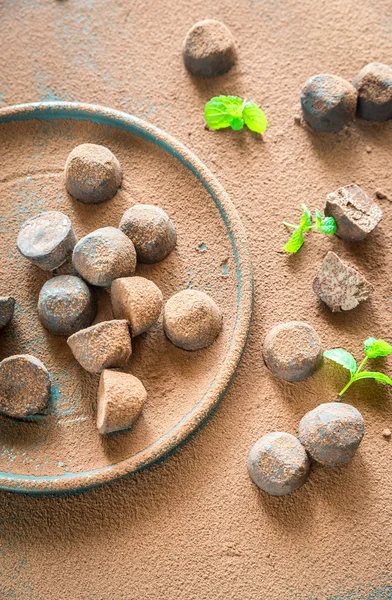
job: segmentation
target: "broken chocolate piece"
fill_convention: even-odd
[[[313,283],[313,290],[330,308],[334,312],[351,310],[357,306],[361,302],[367,299],[374,288],[359,272],[345,263],[333,252],[328,252]]]
[[[340,188],[333,192],[327,195],[325,214],[335,218],[337,226],[336,234],[346,241],[360,241],[376,227],[382,217],[382,210],[380,206],[370,199],[366,193],[357,184],[351,184]]]

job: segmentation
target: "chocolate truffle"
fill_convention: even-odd
[[[78,277],[67,275],[63,275],[48,280],[43,286],[39,294],[38,307],[38,313],[41,322],[47,330],[56,335],[65,335],[69,336],[81,329],[88,327],[94,319],[96,314],[96,304],[95,299],[91,291],[85,282]]]
[[[4,327],[12,320],[14,312],[15,302],[15,298],[8,296],[0,296],[0,330]]]
[[[261,437],[250,450],[248,458],[248,470],[251,478],[259,488],[271,495],[278,496],[289,494],[301,487],[305,482],[308,476],[310,468],[310,461],[304,448],[296,437],[290,434],[282,432],[271,432]]]
[[[111,199],[116,193],[121,184],[122,178],[122,171],[119,162],[112,152],[107,148],[100,145],[87,143],[79,145],[72,150],[67,159],[65,167],[65,184],[68,191],[74,198],[84,203],[90,204],[99,203]]]
[[[299,439],[313,459],[326,466],[334,466],[345,463],[353,457],[364,435],[364,421],[362,415],[357,409],[350,405],[338,402],[323,403],[304,415],[299,424]]]
[[[49,401],[51,393],[51,383],[49,374],[44,364],[38,359],[29,355],[16,355],[4,359],[0,364],[0,411],[10,416],[17,418],[23,418],[40,412],[46,407]]]
[[[162,261],[174,248],[176,244],[176,230],[174,224],[163,210],[157,206],[140,204],[136,204],[125,212],[120,222],[119,228],[134,244],[139,262],[150,264]]]
[[[183,53],[184,62],[187,68],[192,74],[202,77],[214,77],[222,74],[228,71],[235,63],[237,57],[235,39],[229,29],[222,23],[216,20],[208,19],[196,23],[188,32],[184,42]]]
[[[134,246],[131,240],[123,233],[120,230],[113,227],[106,227],[95,230],[84,237],[75,245],[73,255],[73,265],[77,272],[89,283],[101,287],[109,287],[114,279],[121,277],[129,276],[134,274],[136,266],[136,254]]]
[[[211,345],[219,334],[222,326],[222,316],[219,308],[213,299],[205,293],[197,290],[187,289],[176,294],[169,299],[164,308],[163,322],[165,334],[173,344],[183,349],[191,351],[199,350],[207,347]]]
[[[292,382],[304,380],[314,374],[320,364],[322,355],[322,348],[320,339],[314,328],[305,322],[297,321],[291,321],[277,324],[273,327],[267,335],[264,342],[263,353],[264,360],[266,365],[276,377],[283,380]]]
[[[54,211],[49,211],[38,214],[27,220],[23,225],[19,233],[17,240],[17,247],[21,254],[43,270],[47,271],[51,271],[57,268],[64,263],[71,254],[76,243],[76,239],[71,222],[68,216],[60,212]]]
[[[105,369],[100,376],[97,405],[97,426],[99,433],[106,434],[131,427],[139,415],[147,398],[147,393],[141,381],[133,375]]]
[[[392,67],[381,63],[370,63],[363,68],[354,79],[353,83],[358,92],[357,116],[366,120],[375,121],[385,121],[392,118]]]
[[[162,310],[163,298],[161,291],[153,282],[145,278],[134,276],[135,277],[120,278],[113,281],[111,288],[111,301],[114,317],[117,319],[126,319],[130,324],[132,336],[136,336],[146,331],[158,320]]]
[[[321,74],[312,77],[306,81],[302,89],[301,96],[301,105],[304,117],[309,126],[315,130],[325,132],[334,132],[339,130],[352,121],[355,117],[357,101],[357,91],[352,84],[338,76],[329,74]]]
[[[105,368],[116,367],[123,367],[127,364],[132,352],[131,339],[127,321],[123,320],[112,320],[99,323],[79,331],[68,338],[67,342],[70,347],[73,354],[81,366],[90,373],[101,373]]]

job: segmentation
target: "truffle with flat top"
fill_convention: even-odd
[[[202,77],[215,77],[229,71],[235,63],[237,56],[235,39],[230,30],[222,23],[216,20],[210,19],[196,22],[188,32],[184,42],[183,53],[184,62],[187,68],[192,74]]]
[[[73,354],[81,366],[90,373],[101,373],[105,368],[118,367],[124,367],[127,363],[131,355],[132,351],[131,339],[127,321],[123,320],[112,320],[99,323],[79,331],[68,338],[67,342],[70,347]]]
[[[129,374],[106,369],[101,373],[98,391],[97,408],[97,427],[100,434],[107,434],[131,427],[140,414],[147,397],[147,393],[141,381],[136,376]]]
[[[322,354],[322,348],[320,339],[316,331],[308,323],[299,321],[290,321],[275,325],[269,332],[265,339],[263,349],[263,356],[266,365],[275,376],[280,379],[291,382],[304,380],[314,374],[321,362]]]
[[[38,359],[29,355],[15,355],[4,359],[0,364],[0,411],[11,417],[18,418],[24,418],[42,411],[47,405],[49,401],[51,393],[51,383],[49,374],[44,364]]]
[[[142,277],[135,276],[133,277],[120,278],[113,281],[111,288],[111,303],[114,317],[117,319],[126,319],[130,324],[132,336],[136,336],[146,331],[158,320],[162,310],[163,298],[162,293],[158,287],[151,281]]]
[[[384,64],[375,62],[367,65],[362,69],[354,79],[353,84],[358,91],[358,95],[357,116],[366,120],[375,121],[385,121],[392,118],[392,67]]]
[[[70,256],[76,243],[76,237],[70,220],[68,216],[58,211],[47,211],[36,215],[26,221],[23,225],[18,235],[17,242],[17,247],[20,253],[26,258],[45,271],[52,271],[62,265]]]

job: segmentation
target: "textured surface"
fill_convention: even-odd
[[[208,425],[175,456],[150,471],[84,495],[68,498],[27,498],[1,494],[1,594],[8,599],[142,600],[256,600],[391,600],[392,443],[382,437],[383,428],[392,427],[391,393],[388,387],[363,381],[350,388],[345,402],[352,402],[365,417],[367,433],[354,459],[342,467],[327,469],[316,465],[306,485],[290,497],[274,498],[263,497],[247,476],[246,457],[253,443],[267,431],[282,429],[295,434],[302,415],[322,402],[335,399],[347,376],[339,368],[325,364],[312,379],[296,384],[279,383],[261,362],[261,344],[268,330],[278,321],[305,319],[318,331],[325,347],[344,346],[360,357],[366,335],[387,336],[392,329],[390,267],[387,257],[392,249],[391,167],[392,123],[375,124],[359,120],[337,136],[315,134],[295,124],[302,82],[317,72],[334,72],[350,80],[370,61],[390,62],[392,54],[392,13],[390,0],[335,0],[315,2],[291,0],[178,0],[174,2],[116,1],[84,0],[6,2],[1,5],[1,88],[3,104],[54,98],[95,102],[130,111],[169,131],[193,149],[222,181],[240,213],[251,244],[255,276],[255,310],[249,345],[231,390]],[[279,251],[288,237],[279,222],[296,216],[300,201],[321,208],[328,192],[351,182],[357,182],[373,199],[376,190],[383,192],[383,219],[369,238],[356,247],[315,233],[299,254],[289,258]],[[187,31],[198,20],[208,17],[225,21],[239,42],[239,60],[230,72],[216,80],[195,80],[187,73],[182,60],[182,43]],[[347,262],[354,265],[376,286],[372,299],[351,312],[332,314],[314,295],[311,288],[315,270],[332,247]],[[221,93],[235,93],[259,102],[272,123],[262,141],[248,132],[205,132],[202,109],[206,100]],[[147,177],[129,192],[152,191],[158,204],[161,200],[156,178]],[[94,219],[79,207],[77,233],[83,235]],[[142,379],[162,357],[161,341],[157,352],[136,374]],[[183,198],[190,220],[194,222],[195,191]],[[21,345],[30,340],[26,318],[16,330]],[[170,387],[166,361],[159,386]],[[175,395],[178,405],[185,401],[186,385]],[[225,256],[221,252],[215,272],[219,278]],[[101,218],[116,199],[98,207]],[[385,372],[392,374],[392,360],[385,359]],[[110,224],[117,225],[122,214],[119,210]],[[170,198],[170,188],[163,182],[165,198]],[[183,280],[192,280],[184,264]],[[184,378],[189,381],[189,369],[183,365]],[[38,294],[30,273],[29,286]],[[163,284],[166,299],[171,289]],[[13,294],[7,286],[0,293]]]

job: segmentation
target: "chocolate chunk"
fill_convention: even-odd
[[[12,319],[14,312],[15,303],[15,299],[9,296],[0,297],[0,329],[6,326]]]
[[[358,91],[358,97],[357,116],[366,120],[375,121],[385,121],[392,118],[392,67],[381,63],[370,63],[363,68],[354,79],[353,84]]]
[[[184,62],[189,71],[195,75],[202,77],[215,77],[228,71],[236,63],[236,49],[235,40],[229,29],[222,23],[216,20],[208,19],[196,23],[188,32],[184,43],[183,54]]]
[[[347,241],[360,241],[376,227],[382,217],[382,210],[380,206],[370,199],[366,193],[357,184],[352,184],[339,188],[335,191],[327,195],[325,214],[335,218],[337,226],[336,234],[343,239]]]
[[[313,283],[313,290],[320,298],[324,302],[330,307],[333,312],[350,310],[356,307],[360,302],[365,301],[373,290],[373,286],[356,270],[345,263],[333,252],[328,252]]]
[[[141,381],[133,375],[106,369],[101,373],[98,392],[97,409],[97,428],[101,434],[106,434],[131,427],[139,415],[147,398],[147,393]]]

